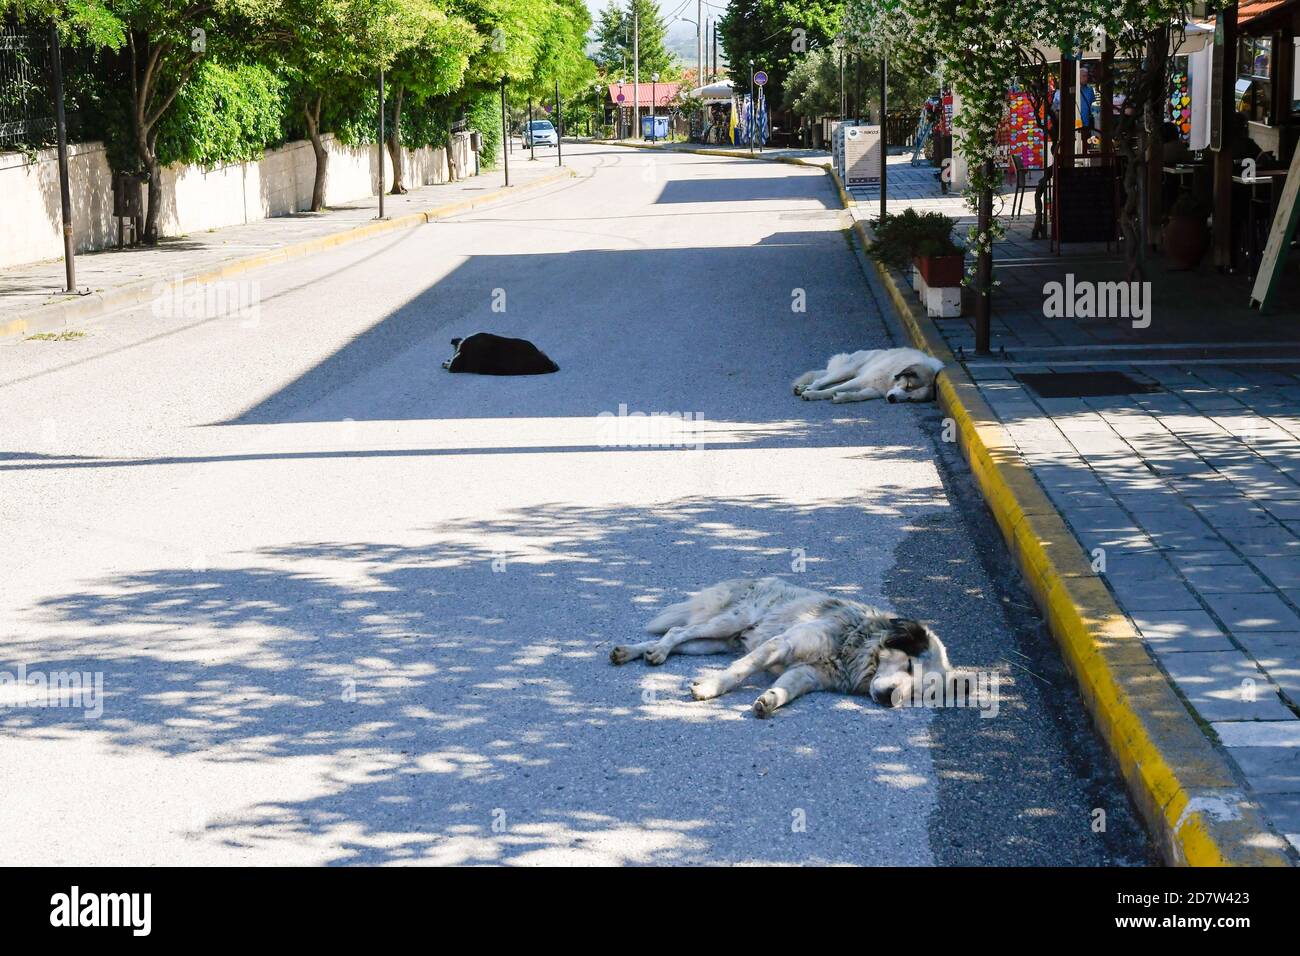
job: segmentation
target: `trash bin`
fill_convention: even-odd
[[[642,139],[666,140],[668,136],[668,116],[644,116],[641,118],[642,124]]]

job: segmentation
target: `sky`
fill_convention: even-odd
[[[685,17],[695,21],[697,14],[698,0],[659,0],[658,5],[668,26],[667,35],[669,48],[679,56],[687,66],[694,66],[696,58],[696,28],[694,23],[688,23],[679,18]],[[704,15],[706,19],[722,15],[727,5],[727,0],[713,0],[704,4]],[[594,22],[598,22],[601,11],[608,5],[609,0],[586,0]]]

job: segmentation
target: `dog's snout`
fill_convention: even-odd
[[[892,393],[886,395],[888,403],[895,403],[899,400],[896,395]]]

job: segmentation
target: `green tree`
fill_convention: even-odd
[[[361,91],[376,82],[378,71],[391,69],[397,57],[420,41],[426,24],[423,0],[282,0],[276,11],[274,22],[261,38],[268,56],[275,58],[290,80],[292,95],[313,147],[315,167],[311,210],[323,210],[329,157],[323,143],[324,121],[340,113],[339,107],[364,95]]]
[[[809,53],[829,45],[841,31],[844,14],[844,0],[733,0],[718,22],[719,35],[733,76],[737,82],[748,83],[750,64],[767,72],[769,79],[764,93],[773,108],[785,108],[784,88],[787,77]]]
[[[626,65],[626,77],[631,80],[637,60],[633,55],[633,47],[637,47],[642,82],[648,81],[648,75],[658,71],[665,80],[676,74],[678,67],[676,58],[666,47],[666,28],[658,5],[652,0],[629,0],[625,7],[620,7],[617,0],[611,0],[609,6],[602,11],[596,34],[596,62],[608,73],[622,75]],[[639,21],[639,42],[634,43],[634,12]]]
[[[625,11],[618,0],[610,0],[609,4],[602,10],[596,27],[594,61],[607,74],[622,75],[630,63],[630,24]]]
[[[112,117],[125,117],[134,164],[148,176],[148,202],[143,240],[156,244],[161,206],[161,171],[164,161],[157,146],[162,123],[202,63],[209,59],[235,64],[244,62],[250,43],[280,0],[65,0],[19,0],[13,5],[26,15],[52,18],[73,41],[104,47],[102,99]]]
[[[417,113],[430,114],[425,108],[433,98],[446,96],[461,86],[472,55],[486,42],[469,21],[428,4],[418,7],[416,19],[420,33],[416,42],[398,54],[389,72],[387,143],[394,172],[392,194],[401,194],[407,191],[404,181],[403,140],[406,132],[403,121],[403,106],[408,94]],[[412,145],[428,145],[417,141]]]

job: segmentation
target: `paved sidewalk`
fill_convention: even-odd
[[[144,282],[167,281],[177,275],[188,276],[298,243],[341,233],[375,222],[378,210],[378,197],[369,197],[314,213],[300,213],[165,239],[154,247],[142,246],[79,254],[76,260],[77,286],[82,292],[108,293]],[[65,284],[63,259],[56,259],[0,270],[0,325],[52,303],[77,301],[77,297],[61,294]],[[385,216],[392,219],[469,201],[504,187],[503,171],[495,169],[461,181],[415,188],[403,196],[385,195]],[[511,187],[527,185],[557,172],[554,150],[532,162],[518,147],[510,156]]]
[[[964,355],[968,371],[1127,616],[1202,727],[1234,758],[1244,784],[1276,827],[1300,850],[1300,503],[1300,283],[1292,274],[1275,314],[1263,317],[1247,308],[1249,288],[1243,276],[1223,276],[1206,266],[1196,273],[1169,273],[1157,257],[1150,271],[1150,325],[1130,317],[1050,318],[1044,315],[1048,283],[1122,280],[1123,259],[1101,245],[1065,246],[1065,256],[1052,255],[1045,240],[1031,240],[1032,194],[1028,211],[998,246],[992,357],[974,357],[971,318],[936,321],[950,347]],[[971,220],[959,197],[940,195],[931,168],[907,166],[905,157],[891,158],[890,207],[912,205]],[[1074,398],[1047,398],[1020,376],[1061,372],[1126,373],[1140,388],[1127,394]],[[878,192],[854,189],[856,218],[876,217]]]

